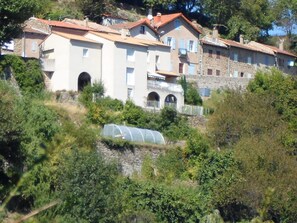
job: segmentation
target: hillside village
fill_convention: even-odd
[[[296,223],[297,214],[297,54],[297,35],[287,36],[286,41],[282,38],[265,36],[273,23],[279,21],[280,17],[269,17],[273,5],[292,12],[297,22],[297,6],[290,0],[189,1],[156,0],[0,0],[0,44],[0,223],[58,223],[139,222],[143,223],[172,222],[222,223],[226,222],[251,223]],[[218,14],[225,13],[226,17],[217,17],[216,10]],[[232,24],[247,26],[233,28]],[[243,19],[237,24],[234,19]],[[273,42],[278,38],[278,46]],[[123,11],[132,16],[125,16]]]
[[[102,25],[87,20],[65,19],[61,21],[46,20],[33,17],[25,22],[22,36],[5,45],[2,49],[2,54],[15,54],[27,58],[38,58],[41,62],[47,89],[54,91],[62,90],[71,91],[81,91],[87,84],[102,82],[106,89],[106,95],[123,101],[132,100],[136,105],[146,108],[161,108],[168,104],[181,111],[184,105],[184,92],[178,81],[182,76],[192,83],[203,97],[209,97],[212,90],[227,88],[245,88],[258,70],[263,70],[275,67],[288,75],[297,75],[296,55],[284,50],[283,41],[279,41],[279,48],[252,41],[246,41],[241,34],[239,42],[221,38],[215,26],[211,34],[205,35],[197,21],[190,21],[181,13],[163,15],[159,13],[154,16],[150,15],[135,22],[128,22],[124,19],[104,14]]]

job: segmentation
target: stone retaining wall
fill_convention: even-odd
[[[125,176],[130,176],[136,173],[137,174],[141,173],[142,164],[144,159],[148,156],[152,158],[152,160],[156,160],[157,158],[160,154],[164,154],[166,150],[165,148],[159,148],[151,146],[152,147],[142,147],[138,146],[137,148],[129,149],[115,149],[109,148],[104,144],[98,141],[97,146],[98,151],[100,151],[106,161],[114,161],[118,163],[120,167],[121,173]]]

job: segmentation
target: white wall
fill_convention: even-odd
[[[101,43],[94,43],[72,40],[62,37],[56,34],[51,34],[45,41],[42,45],[43,45],[43,50],[49,50],[54,49],[53,53],[49,54],[50,58],[55,60],[55,70],[50,80],[51,91],[62,90],[71,90],[78,91],[78,76],[83,72],[87,72],[91,77],[91,81],[94,82],[95,80],[99,81],[101,74]],[[89,49],[89,57],[85,58],[82,56],[83,48]]]
[[[47,38],[43,44],[42,43],[43,50],[49,50],[54,49],[54,51],[51,55],[50,59],[54,59],[55,61],[55,70],[50,80],[51,84],[50,83],[51,89],[48,90],[50,90],[54,91],[59,90],[69,90],[70,86],[69,82],[69,71],[70,59],[69,55],[70,49],[70,42],[69,40],[59,36],[55,34],[52,34]]]
[[[75,40],[71,40],[70,43],[71,44],[70,51],[70,65],[69,69],[70,75],[70,89],[73,90],[77,91],[78,89],[78,78],[81,73],[84,72],[88,73],[91,77],[91,83],[98,82],[100,81],[101,73],[101,44],[92,43],[88,42],[84,42]],[[83,56],[83,49],[88,49],[88,56],[86,57]]]
[[[141,39],[152,40],[156,41],[158,38],[157,34],[147,26],[145,24],[145,34],[141,34],[140,32],[141,26],[138,26],[129,30],[130,32],[131,37],[139,38]]]

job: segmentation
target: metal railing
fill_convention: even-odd
[[[160,108],[160,102],[158,101],[151,100],[147,100],[147,107],[158,108]]]
[[[185,105],[182,108],[181,113],[184,114],[192,116],[203,116],[204,114],[204,108],[201,106]]]

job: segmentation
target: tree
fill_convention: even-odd
[[[15,90],[4,81],[0,80],[0,177],[0,200],[4,199],[7,194],[6,194],[10,187],[16,183],[21,173],[24,159],[20,144],[21,144],[21,138],[23,133],[21,124],[22,118],[21,114],[18,108],[18,102],[19,104],[18,96]]]
[[[297,22],[297,2],[294,0],[274,0],[273,2],[272,0],[273,9],[274,15],[275,13],[276,19],[275,24],[283,28],[287,35],[290,37],[292,34],[293,29]]]
[[[83,12],[84,16],[86,16],[93,21],[100,23],[101,21],[102,14],[107,13],[111,13],[113,10],[114,4],[114,0],[75,0],[82,12]]]
[[[119,201],[118,203],[115,195],[116,189],[115,185],[116,181],[117,173],[115,166],[106,163],[97,151],[87,152],[75,149],[65,158],[65,162],[61,163],[59,170],[59,177],[58,181],[59,183],[57,195],[62,201],[62,203],[59,209],[59,213],[67,217],[68,216],[76,222],[117,222],[116,219],[118,213],[120,213],[117,208],[121,205]]]
[[[39,0],[0,0],[0,12],[1,16],[0,21],[0,46],[4,45],[3,44],[12,40],[12,38],[16,37],[20,34],[22,26],[22,23],[29,18],[29,17],[34,15],[39,9]]]

